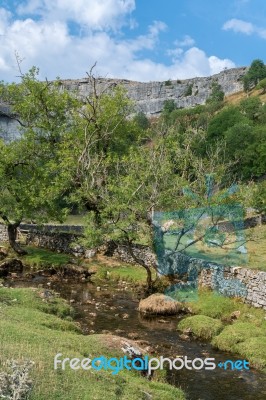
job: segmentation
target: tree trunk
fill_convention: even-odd
[[[134,253],[131,242],[127,242],[127,246],[130,254],[132,258],[133,258],[135,262],[145,268],[147,274],[147,278],[146,282],[147,286],[147,291],[150,292],[152,291],[153,286],[152,275],[150,267],[146,264],[145,265],[145,261],[140,258]]]
[[[19,223],[15,223],[13,224],[9,223],[7,226],[8,235],[9,243],[12,249],[19,255],[26,255],[27,253],[24,249],[23,250],[17,242],[16,243],[17,233],[17,229],[19,225]]]

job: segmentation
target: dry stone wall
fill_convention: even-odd
[[[186,256],[179,253],[169,256],[162,274],[172,273],[178,271],[179,277],[186,282],[188,274],[196,280],[198,285],[203,287],[207,287],[228,296],[241,296],[245,302],[253,306],[266,309],[266,272],[233,266],[229,267]],[[78,243],[82,236],[82,232],[58,232],[59,227],[49,231],[42,229],[37,229],[35,228],[28,232],[26,237],[27,243],[59,252],[63,252],[77,256],[82,256],[89,258],[95,255],[96,251],[93,249],[87,249]],[[153,251],[149,247],[138,245],[133,248],[135,255],[143,260],[150,266],[156,264],[156,257]],[[122,244],[114,247],[108,253],[126,263],[134,263],[134,260],[128,251],[126,246]],[[0,224],[0,242],[8,240],[5,226]],[[102,250],[108,252],[108,246],[101,249]],[[29,226],[23,225],[24,229]],[[83,227],[76,227],[79,230]]]

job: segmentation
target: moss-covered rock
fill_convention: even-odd
[[[178,329],[185,333],[188,329],[194,336],[206,339],[210,339],[219,333],[223,329],[223,325],[221,321],[212,318],[204,315],[194,315],[196,316],[191,316],[184,319],[178,324]]]

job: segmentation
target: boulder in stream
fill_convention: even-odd
[[[163,294],[158,293],[152,295],[147,298],[140,301],[138,309],[142,314],[147,315],[175,315],[184,310],[183,304],[175,300],[170,297]]]

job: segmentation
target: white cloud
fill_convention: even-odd
[[[235,65],[231,60],[227,59],[219,59],[219,58],[215,56],[211,56],[210,58],[209,56],[209,62],[211,74],[216,74],[225,69],[234,68],[235,66]]]
[[[247,22],[237,19],[232,19],[228,21],[223,25],[223,30],[233,30],[234,32],[238,32],[243,33],[249,35],[253,33],[254,33],[254,28],[252,23]]]
[[[195,44],[195,40],[188,35],[185,35],[182,40],[176,40],[174,44],[177,46],[182,47],[189,47],[194,45]]]
[[[228,21],[223,25],[223,30],[233,30],[234,32],[241,33],[248,35],[255,34],[264,39],[266,39],[266,29],[262,28],[259,27],[253,24],[252,23],[237,19],[232,19]]]
[[[135,0],[52,0],[28,0],[26,4],[18,7],[18,11],[21,15],[28,14],[40,15],[46,19],[60,21],[72,21],[86,26],[91,29],[99,29],[101,30],[110,28],[115,29],[123,24],[123,19],[126,15],[131,13],[135,8]]]
[[[145,81],[175,79],[183,79],[198,76],[206,76],[216,73],[225,68],[230,68],[235,66],[231,60],[221,59],[213,55],[209,57],[204,51],[196,47],[190,47],[185,50],[178,47],[172,50],[173,54],[167,53],[173,57],[170,65],[153,61],[140,55],[140,51],[151,50],[157,50],[161,31],[166,31],[167,27],[162,21],[154,21],[148,28],[146,34],[138,36],[130,40],[118,34],[110,33],[108,28],[115,25],[118,21],[116,17],[129,12],[134,5],[134,1],[102,0],[103,4],[117,4],[116,12],[103,10],[94,13],[94,17],[90,16],[84,17],[95,29],[86,29],[81,36],[74,36],[69,29],[67,18],[50,19],[48,11],[47,17],[36,20],[27,13],[27,18],[14,19],[12,15],[2,8],[0,12],[0,71],[1,79],[8,81],[14,80],[18,74],[14,53],[18,52],[23,61],[22,66],[23,71],[27,71],[32,65],[40,66],[41,78],[53,79],[57,76],[64,78],[82,78],[92,65],[97,61],[97,73],[102,76]],[[44,3],[55,4],[58,11],[64,0],[58,0],[53,3],[46,0],[30,0],[27,5],[29,12],[44,6]],[[65,3],[74,8],[85,4],[85,0],[73,1],[65,0]],[[188,35],[182,41],[183,46],[191,46],[194,42]],[[86,5],[92,1],[87,0]]]

